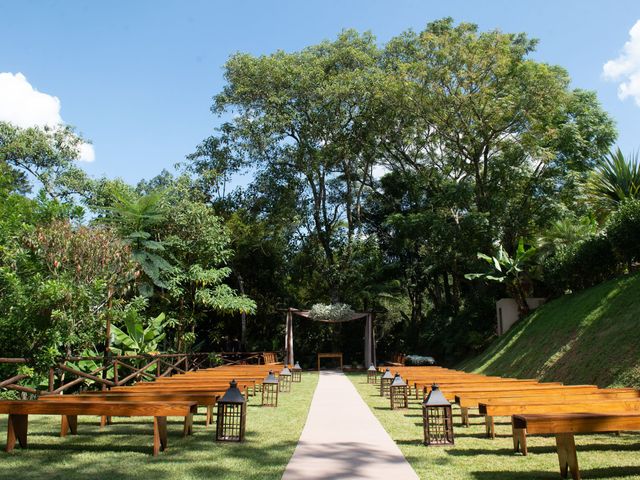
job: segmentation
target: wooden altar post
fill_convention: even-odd
[[[294,365],[293,336],[293,316],[292,309],[288,308],[286,315],[286,322],[285,345],[285,364]]]

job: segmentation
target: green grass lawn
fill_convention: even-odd
[[[181,438],[182,418],[170,418],[169,423],[169,449],[155,458],[151,456],[152,444],[152,420],[148,418],[114,418],[114,424],[100,430],[97,417],[79,417],[78,436],[58,437],[60,417],[30,416],[28,449],[17,448],[10,454],[0,451],[0,479],[107,479],[111,480],[137,478],[142,479],[280,479],[300,436],[318,379],[317,374],[304,372],[302,383],[293,384],[291,393],[281,394],[278,408],[259,407],[260,396],[250,397],[247,416],[246,440],[243,444],[218,443],[214,440],[215,426],[204,428],[204,414],[194,417],[194,434],[189,438]],[[0,423],[0,437],[5,440],[7,423],[5,416]]]
[[[350,374],[349,377],[365,401],[404,454],[421,479],[446,479],[503,480],[560,479],[554,437],[531,436],[528,440],[529,456],[514,454],[512,448],[511,429],[508,418],[498,418],[496,426],[497,439],[493,440],[485,438],[483,418],[476,416],[471,418],[471,426],[467,428],[459,426],[459,411],[454,408],[455,432],[455,445],[451,447],[427,447],[422,445],[422,426],[421,409],[418,401],[413,400],[408,410],[389,410],[389,399],[380,397],[377,388],[366,383],[366,374]],[[640,479],[640,433],[623,433],[620,437],[610,434],[576,436],[579,465],[583,479]]]

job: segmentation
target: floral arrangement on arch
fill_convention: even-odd
[[[317,303],[319,304],[314,304],[309,312],[309,317],[314,320],[323,321],[339,322],[351,320],[355,312],[350,305],[342,303],[337,303],[328,305]]]

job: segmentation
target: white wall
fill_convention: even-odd
[[[496,330],[498,335],[502,335],[508,331],[518,320],[518,309],[516,301],[512,298],[504,298],[496,301],[497,328]],[[527,298],[527,303],[530,309],[534,310],[545,302],[545,298]]]

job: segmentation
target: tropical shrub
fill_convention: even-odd
[[[625,262],[630,265],[634,262],[640,261],[640,199],[626,200],[610,217],[606,226],[606,233],[617,255]]]
[[[600,210],[604,212],[610,211],[626,200],[640,198],[640,165],[637,152],[625,158],[619,147],[615,152],[611,151],[609,155],[600,159],[590,176],[587,185],[587,192],[591,201]]]
[[[510,256],[501,245],[495,257],[478,252],[477,257],[489,264],[489,271],[484,273],[470,273],[464,276],[469,280],[482,279],[498,282],[505,284],[508,292],[515,300],[518,306],[519,314],[522,317],[529,313],[529,308],[525,298],[530,294],[531,286],[531,277],[530,273],[531,269],[532,261],[536,253],[536,248],[532,247],[525,248],[524,239],[520,238],[514,257]]]
[[[112,331],[114,338],[114,345],[111,349],[116,353],[122,355],[133,355],[157,353],[160,349],[160,345],[166,336],[165,329],[167,323],[164,312],[146,323],[138,311],[131,309],[129,313],[124,320],[124,326],[122,329],[116,326],[112,326]]]
[[[598,235],[569,246],[562,247],[553,255],[548,257],[543,264],[543,278],[548,285],[555,293],[560,294],[567,290],[577,291],[588,288],[611,278],[619,271],[619,264],[607,236]]]

